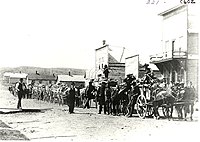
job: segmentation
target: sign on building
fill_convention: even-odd
[[[127,57],[125,60],[125,76],[129,74],[133,74],[136,78],[138,78],[139,70],[139,55],[133,55],[135,56]]]

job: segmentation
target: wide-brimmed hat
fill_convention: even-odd
[[[134,74],[127,74],[128,77],[132,76]]]

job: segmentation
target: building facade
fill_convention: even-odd
[[[65,84],[69,87],[70,86],[72,82],[74,82],[76,87],[83,88],[85,87],[86,81],[86,80],[83,75],[57,75],[57,77],[56,82],[59,83]]]
[[[27,78],[28,82],[28,84],[38,84],[36,85],[41,84],[46,85],[51,84],[55,84],[56,82],[56,77],[53,73],[53,75],[49,74],[41,74],[36,71],[36,73],[35,74],[31,73],[33,74],[28,74]]]
[[[28,81],[28,77],[27,79],[28,74],[24,73],[17,73],[5,72],[3,75],[3,81],[4,83],[13,84],[17,84],[15,83],[19,82],[20,78],[23,78],[25,83],[29,82]]]
[[[158,15],[163,17],[162,24],[162,52],[155,55],[151,55],[150,58],[151,63],[155,64],[159,69],[168,83],[172,82],[176,83],[177,82],[184,83],[186,86],[190,82],[192,82],[195,88],[198,89],[198,83],[199,71],[198,67],[199,63],[198,59],[199,49],[199,34],[197,28],[197,9],[195,6],[183,5],[178,6],[174,7],[163,12]]]
[[[95,50],[95,78],[97,79],[104,76],[103,73],[104,66],[107,65],[109,69],[109,79],[115,80],[121,83],[125,77],[125,63],[121,63],[118,58],[117,60],[115,57],[115,55],[111,54],[115,51],[110,52],[111,50],[108,44],[103,44],[103,46]]]

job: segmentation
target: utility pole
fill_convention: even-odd
[[[124,53],[125,47],[123,47],[122,56],[121,54],[120,63],[122,59]]]

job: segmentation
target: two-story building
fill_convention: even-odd
[[[198,82],[199,72],[198,67],[199,63],[198,59],[199,49],[199,34],[197,28],[198,24],[197,19],[197,6],[193,5],[179,5],[167,10],[166,10],[158,15],[163,17],[162,24],[162,52],[155,55],[151,55],[150,58],[151,63],[155,64],[159,69],[169,84],[170,81],[175,82],[180,82],[186,84],[192,82],[195,88],[198,89]]]
[[[104,40],[103,46],[95,50],[95,78],[97,78],[103,76],[103,70],[105,65],[107,65],[109,69],[109,78],[115,80],[116,80],[121,83],[125,77],[125,63],[123,63],[119,60],[121,60],[123,56],[123,47],[117,49],[117,48],[114,49],[109,46],[109,45],[105,43],[105,41]]]

